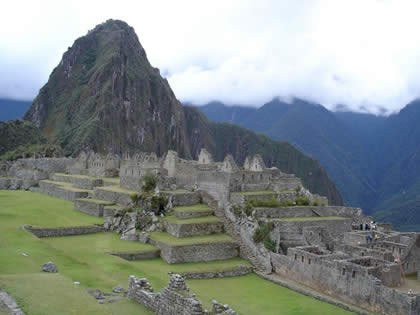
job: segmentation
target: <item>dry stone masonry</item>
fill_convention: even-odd
[[[369,311],[384,314],[420,314],[420,295],[415,288],[401,289],[406,274],[420,274],[420,234],[393,231],[390,224],[371,223],[372,218],[365,216],[360,208],[329,206],[327,198],[310,193],[297,177],[266,166],[259,155],[249,156],[240,167],[230,154],[222,161],[216,161],[204,148],[196,161],[182,159],[172,150],[160,157],[153,153],[144,153],[102,156],[93,152],[83,152],[76,158],[54,158],[24,159],[1,165],[0,189],[26,189],[73,201],[77,211],[105,218],[105,227],[40,228],[25,226],[27,230],[40,237],[75,235],[110,230],[118,232],[124,240],[138,241],[154,245],[157,249],[144,253],[108,253],[128,260],[147,259],[160,255],[167,263],[195,262],[227,259],[238,256],[247,259],[259,274],[271,274]],[[252,271],[250,267],[244,266],[230,270],[172,275],[169,286],[156,294],[146,279],[130,277],[128,296],[159,314],[205,314],[200,301],[186,287],[184,278],[206,278],[242,275]],[[145,204],[142,198],[145,175],[153,175],[156,179],[154,190],[148,193],[149,197],[160,198],[166,202],[158,212],[141,209]],[[214,302],[211,312],[215,314],[233,314],[228,306]]]

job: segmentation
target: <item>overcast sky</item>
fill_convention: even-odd
[[[344,104],[352,110],[366,109],[376,114],[382,107],[391,112],[397,111],[410,101],[420,96],[420,36],[418,32],[419,1],[297,0],[181,1],[122,1],[76,1],[16,0],[2,3],[2,17],[0,21],[0,97],[19,99],[33,99],[59,61],[62,55],[75,39],[86,34],[88,30],[110,18],[121,19],[134,27],[152,65],[161,69],[161,73],[167,77],[179,100],[201,104],[217,99],[228,104],[248,104],[259,106],[278,96],[285,98],[298,97],[320,103],[331,109],[337,104]]]

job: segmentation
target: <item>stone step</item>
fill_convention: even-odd
[[[121,205],[127,205],[131,203],[131,199],[130,195],[137,194],[138,192],[131,190],[126,189],[116,185],[113,186],[95,187],[93,196],[95,199],[102,200],[110,201]]]
[[[143,260],[155,258],[160,257],[160,249],[156,249],[147,251],[131,252],[112,252],[106,253],[115,256],[117,256],[125,260],[132,261]]]
[[[161,193],[166,197],[171,200],[172,206],[193,206],[191,205],[199,204],[201,200],[201,197],[199,192],[193,192],[185,190],[177,190],[173,191],[162,191]]]
[[[177,238],[166,233],[160,232],[149,233],[150,239],[150,243],[161,249],[161,256],[168,264],[191,262],[199,262],[230,259],[239,255],[239,247],[233,240],[231,237],[225,234],[217,234],[184,238]]]
[[[88,197],[94,191],[85,189],[77,188],[73,187],[70,183],[64,182],[59,182],[48,180],[41,180],[39,183],[40,188],[40,192],[46,194],[67,200],[73,201],[77,199],[84,198]]]
[[[178,238],[207,235],[224,232],[224,225],[222,221],[218,218],[214,216],[200,217],[197,218],[181,219],[175,216],[168,216],[163,219],[163,223],[167,233]]]
[[[186,206],[182,206],[174,207],[173,209],[174,213],[177,218],[184,219],[202,217],[206,217],[212,215],[213,215],[213,210],[205,204],[194,204],[196,205]]]
[[[79,198],[81,199],[76,199],[74,203],[74,208],[79,211],[93,216],[102,217],[104,216],[104,210],[105,206],[109,206],[113,205],[113,202],[107,201],[88,198]]]
[[[273,191],[267,190],[263,191],[250,191],[232,192],[230,197],[231,203],[236,204],[243,203],[250,199],[260,199],[264,200],[266,199],[277,198],[277,193]]]

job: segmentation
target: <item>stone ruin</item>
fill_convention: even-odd
[[[169,207],[186,204],[197,204],[203,200],[212,205],[211,210],[221,221],[214,231],[226,231],[237,244],[227,244],[225,248],[197,246],[192,250],[184,251],[183,247],[160,247],[160,256],[170,263],[184,262],[190,259],[214,259],[222,257],[233,257],[238,254],[252,263],[259,274],[267,278],[271,274],[275,274],[370,311],[387,314],[420,314],[420,296],[415,293],[402,292],[399,288],[404,281],[404,274],[418,273],[420,269],[420,234],[393,231],[391,224],[377,224],[376,230],[360,230],[360,224],[371,222],[372,218],[364,216],[361,209],[341,206],[329,206],[327,198],[313,194],[304,188],[299,178],[282,172],[276,168],[268,168],[260,155],[247,157],[242,167],[228,154],[223,161],[215,162],[209,151],[202,149],[197,161],[181,159],[175,151],[168,151],[162,158],[153,153],[124,154],[123,158],[113,155],[102,156],[93,152],[81,153],[78,158],[59,158],[21,159],[12,163],[5,163],[1,166],[0,189],[30,189],[75,201],[75,208],[92,215],[109,217],[115,208],[131,205],[130,195],[120,193],[118,189],[133,191],[141,190],[143,175],[154,174],[158,180],[156,193],[162,193],[169,197]],[[159,293],[154,293],[145,279],[130,278],[132,298],[153,309],[165,309],[165,299],[174,299],[181,302],[186,313],[202,309],[201,304],[190,294],[178,296],[179,292],[189,292],[186,287],[175,289],[183,281],[174,276],[169,286]],[[124,217],[107,220],[106,228],[120,232],[123,239],[150,242],[147,229],[138,235],[135,226],[136,213],[128,213]],[[285,204],[275,207],[257,207],[246,213],[246,205],[249,200],[274,199]],[[68,190],[55,184],[50,180],[71,181],[73,186],[92,190],[97,203],[90,202],[91,193]],[[190,231],[177,230],[176,225],[163,227],[169,232],[181,237],[203,228],[198,226]],[[107,185],[106,179],[111,176],[118,176],[119,188],[114,191],[100,188]],[[263,242],[255,240],[256,231],[265,227],[271,229]],[[309,204],[301,205],[286,202],[299,198],[309,199]],[[366,242],[368,232],[378,236],[373,242]],[[220,313],[224,307],[216,303],[212,312]],[[110,200],[111,205],[106,208],[102,202]]]
[[[162,289],[159,293],[155,293],[152,287],[146,278],[137,278],[134,276],[129,276],[128,287],[128,297],[159,315],[192,315],[211,314],[224,315],[237,314],[227,305],[223,305],[215,301],[212,304],[212,311],[210,312],[204,309],[200,300],[197,299],[195,294],[193,294],[187,286],[184,277],[178,274],[174,274],[170,273],[170,278],[168,286]]]

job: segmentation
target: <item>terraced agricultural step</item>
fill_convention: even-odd
[[[119,178],[115,178],[99,177],[85,175],[73,174],[56,173],[51,176],[52,180],[57,181],[71,183],[75,187],[86,189],[93,189],[94,187],[111,186],[119,185]]]
[[[189,206],[197,204],[201,203],[200,202],[201,196],[200,198],[200,193],[196,192],[193,192],[185,190],[176,190],[172,191],[163,191],[161,192],[165,197],[170,198],[173,206]]]
[[[116,213],[115,212],[122,210],[126,208],[126,206],[125,206],[114,204],[110,205],[108,205],[104,206],[104,211],[103,213],[104,217],[107,216],[112,216]]]
[[[231,237],[225,234],[215,234],[211,235],[182,238],[177,238],[172,236],[167,233],[159,232],[149,233],[151,244],[161,248],[161,257],[169,264],[189,262],[199,262],[229,259],[238,256],[239,252],[238,245],[233,241]]]
[[[99,217],[103,217],[104,215],[104,210],[105,206],[109,206],[113,205],[113,202],[107,201],[88,198],[82,198],[80,199],[76,199],[74,203],[74,207],[75,209],[85,213],[91,215]]]
[[[112,252],[106,253],[115,256],[117,256],[123,259],[130,261],[144,260],[149,259],[160,257],[160,249],[155,248],[157,249],[145,251],[122,252]]]
[[[48,180],[41,180],[39,183],[40,188],[40,192],[53,196],[67,200],[73,201],[82,198],[86,198],[94,192],[86,189],[77,188],[73,187],[70,183],[66,182],[59,182]]]
[[[232,192],[230,198],[230,199],[233,204],[242,203],[250,199],[264,199],[262,200],[268,199],[275,198],[277,197],[277,193],[273,191],[269,190],[266,190],[262,191],[250,191]]]
[[[128,205],[131,201],[130,195],[139,193],[135,191],[126,189],[116,185],[112,186],[96,187],[94,189],[94,198],[100,200],[112,201],[113,202],[122,205]]]
[[[195,236],[207,235],[224,232],[224,226],[222,221],[218,218],[214,216],[200,217],[197,218],[181,219],[175,216],[171,216],[163,218],[163,223],[167,232],[171,235],[180,238]]]
[[[300,217],[316,217],[317,215],[313,212],[313,208],[317,208],[318,207],[302,206],[295,206],[291,207],[281,207],[277,208],[257,207],[253,209],[255,210],[254,215],[257,218],[265,217],[270,218],[277,218]]]
[[[184,219],[202,217],[213,215],[213,210],[210,208],[205,204],[194,204],[196,205],[186,206],[178,206],[173,208],[174,213],[177,218]]]

